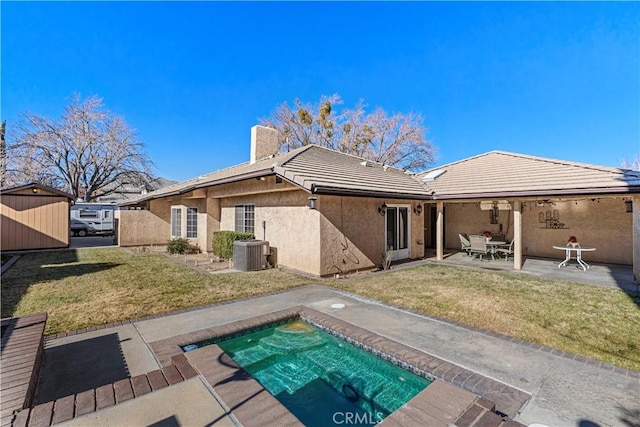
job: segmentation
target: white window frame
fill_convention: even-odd
[[[187,207],[186,209],[185,234],[188,239],[198,239],[198,208],[194,207]]]
[[[234,210],[234,231],[239,232],[251,233],[255,235],[255,204],[241,204],[239,205],[235,205]]]
[[[182,238],[182,210],[183,212],[182,206],[171,206],[171,238]]]

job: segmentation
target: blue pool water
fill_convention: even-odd
[[[348,425],[369,425],[376,424],[416,395],[431,383],[427,380],[301,321],[295,321],[287,324],[258,331],[216,343],[307,426]]]

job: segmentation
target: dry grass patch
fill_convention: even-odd
[[[14,316],[45,311],[49,314],[46,333],[50,334],[156,314],[233,299],[289,289],[313,282],[307,278],[277,270],[272,270],[253,273],[212,275],[196,271],[161,254],[145,253],[131,253],[121,248],[88,250],[44,252],[25,255],[2,277],[2,317]]]
[[[620,290],[576,283],[543,279],[531,276],[452,267],[437,265],[427,265],[416,268],[335,282],[335,287],[428,314],[459,321],[471,325],[500,332],[569,352],[583,355],[634,370],[640,370],[640,294]]]

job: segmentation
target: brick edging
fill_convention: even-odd
[[[45,427],[61,423],[83,415],[89,414],[144,395],[187,380],[199,375],[183,354],[173,357],[172,364],[162,369],[156,370],[133,377],[129,377],[110,384],[105,385],[34,406],[15,413],[12,423],[12,427]]]

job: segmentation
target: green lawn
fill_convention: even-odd
[[[135,253],[115,248],[75,251],[49,252],[25,255],[2,278],[2,317],[45,311],[49,313],[46,334],[54,333],[197,306],[315,283],[321,283],[407,308],[499,332],[635,370],[640,369],[640,295],[613,289],[569,282],[552,281],[529,276],[459,268],[434,264],[382,274],[365,275],[341,280],[316,280],[277,270],[250,273],[212,275],[196,271],[161,254]]]

